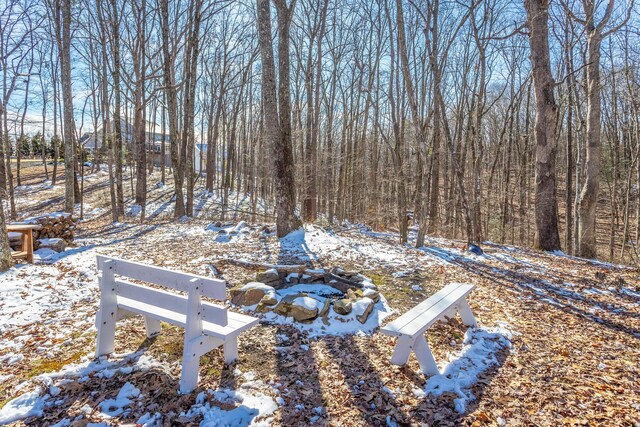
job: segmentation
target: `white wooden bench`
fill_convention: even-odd
[[[258,322],[256,318],[228,311],[225,306],[203,301],[201,296],[223,301],[226,297],[226,286],[225,281],[170,270],[106,256],[98,255],[97,260],[100,273],[100,307],[96,317],[96,326],[98,330],[96,356],[108,355],[114,351],[116,321],[131,313],[144,315],[147,336],[150,337],[160,332],[160,320],[185,328],[180,393],[190,392],[198,385],[199,357],[222,345],[224,349],[225,362],[230,363],[238,358],[237,338],[240,333],[251,328]],[[186,295],[128,282],[126,278],[152,283],[187,294]]]
[[[416,355],[422,372],[429,375],[439,374],[438,368],[424,335],[425,331],[438,321],[447,318],[453,318],[458,311],[464,324],[475,327],[477,323],[469,306],[467,299],[468,294],[474,289],[474,285],[456,283],[447,286],[426,300],[416,306],[392,322],[380,329],[383,334],[399,337],[391,359],[391,363],[405,366],[412,350]]]

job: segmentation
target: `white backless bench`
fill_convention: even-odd
[[[424,335],[425,331],[438,321],[447,318],[453,318],[458,311],[464,324],[469,326],[476,327],[477,323],[469,306],[467,299],[468,294],[474,289],[474,285],[453,283],[447,286],[390,323],[380,329],[383,334],[399,337],[390,362],[397,365],[406,365],[411,352],[415,352],[422,372],[429,375],[435,375],[439,374],[438,368]]]
[[[224,301],[226,297],[226,285],[225,281],[179,272],[107,256],[97,255],[101,298],[99,311],[96,316],[96,326],[98,330],[96,356],[108,355],[114,351],[116,321],[130,313],[143,314],[148,338],[157,334],[161,331],[160,320],[185,328],[180,393],[190,392],[198,385],[199,357],[222,345],[224,349],[225,362],[230,363],[238,358],[238,335],[258,323],[258,319],[249,316],[228,311],[225,306],[203,301],[201,297]],[[159,289],[129,282],[126,278],[152,283],[184,294]]]

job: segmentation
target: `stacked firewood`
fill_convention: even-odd
[[[76,227],[76,219],[70,213],[54,213],[30,218],[24,222],[36,224],[40,224],[43,228],[34,231],[34,240],[49,238],[59,238],[63,239],[67,242],[73,241],[74,235],[74,231]]]

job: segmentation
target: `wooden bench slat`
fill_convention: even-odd
[[[259,321],[259,319],[239,313],[229,311],[228,314],[229,317],[227,326],[223,326],[205,321],[203,324],[203,329],[205,334],[214,336],[215,337],[224,337],[236,335],[255,326]]]
[[[24,251],[14,251],[10,253],[14,259],[21,258],[27,258],[28,256],[28,252]]]
[[[390,328],[397,330],[401,329],[401,328],[412,320],[420,316],[438,302],[456,290],[459,284],[451,284],[442,289],[427,299],[423,301],[383,328],[383,329]]]
[[[226,296],[226,281],[171,270],[163,268],[101,255],[98,255],[98,269],[102,271],[105,261],[109,260],[114,261],[114,274],[167,287],[184,292],[188,292],[192,282],[201,287],[202,295],[214,299],[221,300],[225,300]]]
[[[451,284],[441,290],[406,313],[396,320],[381,328],[381,332],[394,336],[408,335],[414,337],[423,332],[439,319],[457,302],[466,297],[473,289],[475,285],[465,284]]]
[[[176,310],[186,313],[187,309],[187,297],[179,294],[132,283],[124,280],[116,280],[116,291],[119,297],[141,302],[156,307],[175,307]],[[221,325],[226,325],[228,320],[227,315],[227,309],[223,306],[206,302],[201,302],[204,310],[203,319],[208,320]]]
[[[165,322],[182,327],[186,327],[186,316],[185,314],[162,308],[141,302],[118,296],[118,307],[134,313],[152,317]],[[219,325],[208,321],[203,321],[203,330],[206,335],[210,335],[224,341],[230,336],[237,335],[257,324],[259,319],[229,311],[227,313],[228,317],[228,321],[226,326]]]

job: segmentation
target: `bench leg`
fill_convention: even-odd
[[[199,368],[199,356],[193,353],[190,344],[185,347],[183,354],[182,371],[179,386],[180,393],[184,394],[190,392],[196,388],[198,380]]]
[[[230,364],[238,359],[238,339],[236,335],[225,342],[223,347],[225,363]]]
[[[112,307],[105,305],[102,306],[97,314],[96,319],[96,326],[98,330],[96,348],[96,357],[110,354],[114,351],[116,320],[117,307]]]
[[[32,264],[34,263],[34,259],[33,238],[33,231],[29,230],[26,234],[25,236],[26,238],[26,242],[27,262]],[[25,250],[24,248],[23,251]]]
[[[464,324],[473,327],[477,327],[477,322],[471,310],[467,300],[463,299],[460,303],[458,310]]]
[[[410,355],[413,342],[410,337],[404,336],[399,337],[391,359],[391,363],[397,365],[402,366],[406,364]]]
[[[195,389],[198,381],[200,350],[196,345],[199,347],[202,341],[198,339],[202,336],[203,329],[202,324],[202,313],[200,296],[198,287],[192,285],[189,290],[187,304],[187,312],[184,339],[184,345],[181,377],[180,382],[180,393],[188,393]]]
[[[418,360],[421,370],[424,374],[433,375],[437,375],[440,373],[437,365],[428,345],[428,343],[424,335],[421,334],[416,340],[414,346],[414,351]]]
[[[118,314],[117,301],[112,261],[107,261],[105,265],[99,280],[101,293],[100,298],[100,307],[96,317],[96,327],[98,331],[96,347],[96,357],[110,354],[114,351],[115,331]]]
[[[148,339],[160,333],[161,329],[161,324],[159,320],[146,316],[145,317],[145,326]]]

